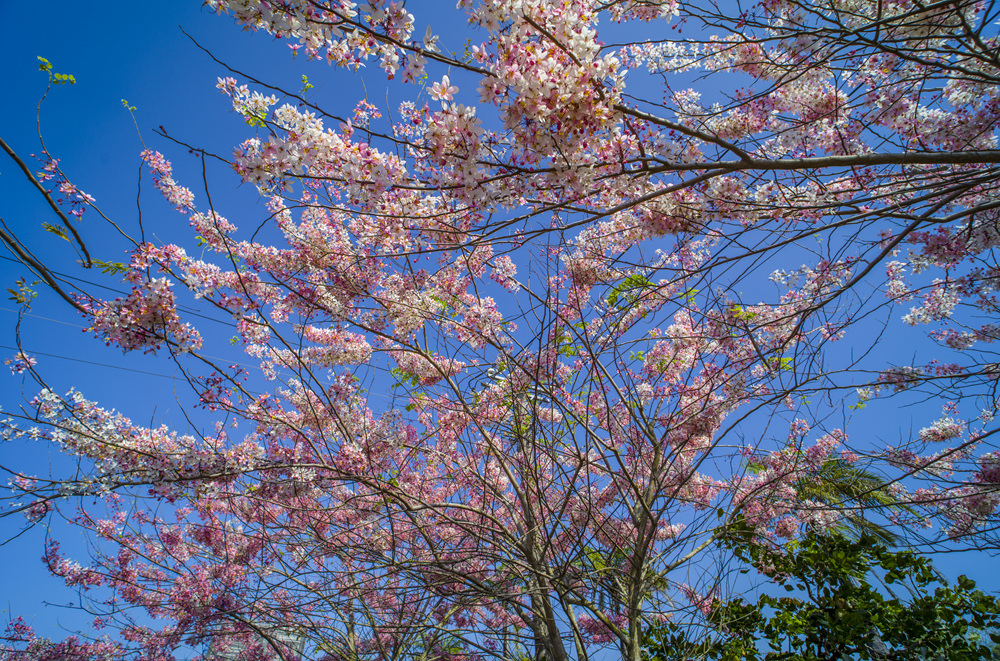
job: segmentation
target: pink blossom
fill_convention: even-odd
[[[23,350],[19,350],[13,358],[6,359],[4,363],[9,366],[11,373],[17,375],[29,370],[37,364],[37,360],[33,356],[26,354]]]
[[[433,83],[430,89],[430,94],[432,98],[443,102],[454,100],[453,94],[458,91],[457,87],[451,85],[449,77],[445,75],[440,82]]]

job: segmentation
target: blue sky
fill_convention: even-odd
[[[140,138],[173,161],[176,179],[202,196],[200,161],[154,133],[160,125],[178,140],[224,153],[249,136],[248,127],[232,112],[226,98],[215,89],[216,77],[230,75],[182,34],[181,27],[238,71],[297,90],[303,74],[308,75],[316,103],[345,116],[366,92],[384,103],[384,77],[379,70],[355,75],[290,57],[288,47],[263,34],[247,34],[229,20],[202,10],[197,2],[48,2],[43,12],[27,3],[0,0],[0,23],[6,27],[0,50],[4,71],[0,102],[4,115],[0,135],[33,167],[29,154],[40,150],[34,124],[36,104],[45,87],[45,76],[38,71],[38,55],[47,58],[57,72],[75,75],[77,85],[54,88],[42,110],[42,130],[47,144],[73,182],[93,196],[104,213],[127,227],[135,227]],[[22,340],[58,393],[76,385],[89,397],[119,409],[137,421],[180,421],[178,399],[186,388],[170,362],[158,356],[124,355],[81,332],[81,319],[53,295],[42,292],[22,326]],[[40,631],[59,638],[58,627],[79,628],[91,619],[63,609],[42,607],[44,601],[63,604],[74,601],[74,594],[47,573],[40,561],[45,530],[36,528],[0,548],[0,610],[23,616]],[[53,222],[50,211],[4,154],[0,159],[0,218],[26,238],[44,262],[67,265],[64,271],[80,275],[68,244],[39,230],[42,222]],[[220,167],[210,171],[214,199],[237,224],[251,226],[266,216],[254,191]],[[161,201],[146,178],[142,195],[143,223],[158,240],[190,243],[187,221]],[[118,261],[126,243],[113,235],[91,210],[80,226],[96,258]],[[958,553],[936,560],[951,575],[966,572],[992,590],[1000,587],[1000,580],[988,574],[991,558]],[[50,462],[62,461],[44,448],[21,443],[1,446],[4,464],[38,465],[43,473]],[[0,300],[0,358],[13,354],[16,305]],[[9,405],[33,394],[34,384],[4,374],[0,378],[0,404]],[[10,261],[0,259],[0,284],[8,288],[23,271]],[[0,541],[18,532],[20,522],[0,518]],[[81,541],[62,537],[66,551],[86,551]],[[136,126],[120,100],[135,106]],[[463,43],[449,44],[445,35],[445,48],[462,49]]]

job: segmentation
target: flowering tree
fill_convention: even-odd
[[[69,584],[109,596],[103,621],[149,658],[168,658],[186,644],[217,653],[291,657],[288,631],[314,656],[332,659],[587,658],[606,646],[638,661],[646,627],[709,607],[732,588],[717,541],[736,522],[763,540],[875,523],[914,542],[975,539],[996,520],[1000,458],[991,446],[997,366],[982,357],[996,337],[998,122],[997,8],[974,2],[763,2],[747,9],[654,0],[461,0],[472,35],[465,52],[447,53],[442,35],[400,3],[290,0],[208,0],[207,7],[338,67],[379,67],[413,94],[396,109],[361,102],[342,120],[300,95],[221,78],[218,85],[255,134],[236,148],[231,167],[266,198],[266,226],[239,230],[210,199],[198,200],[158,151],[142,152],[156,188],[192,224],[192,247],[139,240],[123,264],[95,262],[71,219],[92,204],[49,157],[37,182],[90,265],[122,273],[132,292],[113,301],[66,288],[9,228],[0,237],[27,266],[85,315],[97,339],[129,351],[162,352],[184,368],[208,429],[192,435],[138,424],[77,392],[61,395],[47,389],[6,423],[11,434],[35,433],[85,462],[86,478],[34,477],[17,467],[12,489],[29,521],[40,521],[77,497],[95,498],[72,519],[100,543],[84,565],[49,544],[45,562]],[[216,363],[177,303],[190,295],[235,326],[236,339],[259,365],[259,375]],[[865,434],[866,413],[890,410],[918,396],[943,408],[891,448]],[[872,350],[905,325],[929,328],[915,364],[894,364]],[[7,653],[52,654],[53,646],[19,633]],[[597,32],[601,21],[633,42],[607,46]],[[12,370],[43,378],[23,352],[9,361]],[[194,235],[210,258],[193,256]]]

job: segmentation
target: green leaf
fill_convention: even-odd
[[[774,581],[788,592],[798,590],[796,597],[778,597],[766,593],[740,611],[732,604],[714,607],[694,636],[668,645],[666,638],[646,637],[643,657],[649,661],[752,661],[760,656],[771,661],[817,660],[816,650],[864,650],[870,645],[874,629],[883,640],[892,658],[910,658],[902,651],[923,649],[920,658],[961,661],[989,658],[991,654],[976,652],[986,632],[1000,624],[996,600],[974,589],[974,582],[962,576],[952,588],[934,572],[929,560],[910,552],[891,552],[872,535],[862,531],[856,540],[837,533],[817,534],[810,531],[781,549],[755,543],[751,536],[720,535],[720,542],[753,567],[767,566]],[[908,601],[872,587],[893,580],[908,580],[918,586]],[[1000,634],[990,633],[991,639],[1000,644]],[[932,591],[924,586],[933,582],[940,585]],[[843,658],[873,658],[863,655]]]
[[[680,298],[682,298],[690,305],[694,305],[696,296],[701,290],[693,287],[692,289],[687,290],[680,295]]]
[[[48,74],[50,82],[58,85],[67,83],[71,84],[75,84],[75,77],[71,74],[66,74],[54,73],[52,64],[45,58],[38,56],[37,58],[39,62],[39,70]]]
[[[613,308],[618,304],[619,300],[623,299],[630,304],[634,303],[641,295],[643,290],[656,286],[642,274],[634,274],[629,276],[619,283],[608,295],[606,301],[609,307]]]
[[[42,227],[44,231],[54,234],[67,241],[70,241],[65,229],[59,226],[48,223],[43,223]]]
[[[110,275],[124,274],[124,273],[128,272],[129,268],[126,264],[119,262],[107,262],[97,259],[93,259],[92,262],[100,269],[102,273]]]
[[[32,300],[37,297],[37,292],[32,288],[40,283],[40,281],[33,281],[30,286],[22,276],[15,283],[18,289],[6,288],[11,295],[8,299],[24,306],[29,307]]]

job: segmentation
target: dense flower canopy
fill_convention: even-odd
[[[379,68],[409,96],[398,105],[321,108],[304,96],[224,75],[217,85],[249,128],[229,164],[266,204],[267,223],[246,228],[174,176],[168,147],[140,155],[158,191],[192,226],[190,245],[134,240],[132,254],[116,267],[131,293],[112,300],[62,288],[17,235],[4,228],[0,240],[85,316],[96,339],[128,351],[160,352],[183,366],[206,427],[193,434],[137,423],[79,391],[63,395],[44,388],[23,414],[6,419],[8,435],[32,434],[81,459],[87,475],[34,477],[17,465],[11,490],[29,521],[39,521],[84,495],[102,500],[71,516],[96,541],[94,556],[81,565],[50,542],[45,560],[68,584],[91,589],[128,646],[165,660],[186,647],[287,656],[290,630],[316,659],[587,658],[607,647],[639,661],[644,629],[667,618],[685,622],[733,587],[718,540],[734,526],[776,544],[809,531],[880,527],[913,543],[986,544],[1000,505],[1000,458],[993,439],[997,366],[987,358],[997,334],[1000,72],[995,7],[980,2],[763,1],[750,7],[652,0],[461,0],[470,27],[465,52],[447,52],[431,9],[417,3],[292,0],[206,0],[209,9],[289,43],[294,53],[351,69]],[[195,321],[179,310],[182,297],[228,323],[259,371],[216,364]],[[92,204],[49,156],[39,183],[54,191],[68,228]],[[930,402],[901,422],[901,442],[891,447],[872,441],[870,416],[916,401]],[[876,349],[910,326],[926,329],[910,364],[892,364]],[[38,658],[56,653],[24,632],[7,637]],[[44,377],[24,352],[8,361],[13,372]],[[67,233],[87,257],[86,237]]]

